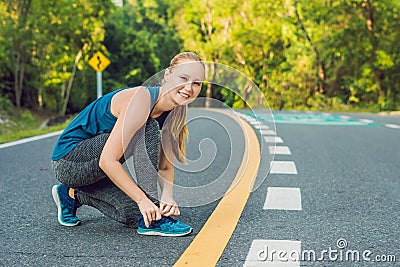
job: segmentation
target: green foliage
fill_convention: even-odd
[[[3,112],[6,112],[10,110],[13,105],[11,101],[7,98],[0,96],[0,115],[2,111]]]
[[[110,91],[122,86],[135,86],[140,85],[157,72],[167,67],[171,58],[180,51],[180,41],[174,32],[173,26],[168,24],[168,4],[163,1],[143,1],[129,0],[123,8],[114,12],[105,26],[106,33],[104,44],[107,48],[110,54],[111,65],[106,69],[107,75],[106,86]]]
[[[300,1],[244,0],[223,1],[219,0],[126,0],[123,8],[118,8],[109,1],[93,1],[45,0],[41,1],[7,0],[0,3],[0,111],[5,111],[20,103],[21,107],[55,113],[76,113],[97,97],[95,71],[86,63],[95,52],[102,51],[112,62],[103,74],[104,93],[123,87],[140,85],[152,75],[168,66],[171,58],[180,51],[187,50],[198,52],[204,60],[226,64],[242,72],[259,87],[273,109],[353,110],[372,110],[379,111],[400,109],[400,34],[400,2],[396,0],[333,0],[329,1],[309,0]],[[225,102],[229,106],[243,108],[243,100],[228,90],[214,85],[210,96]]]
[[[29,110],[25,110],[22,114],[21,116],[22,120],[29,122],[33,121],[34,119],[33,115],[32,114]]]

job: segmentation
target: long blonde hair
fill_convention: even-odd
[[[185,142],[188,138],[188,130],[186,124],[187,105],[182,105],[174,108],[171,112],[165,127],[168,133],[169,137],[169,142],[171,142],[172,148],[175,155],[179,162],[186,163],[186,153]],[[199,55],[193,52],[183,52],[176,55],[171,61],[169,67],[170,71],[176,66],[185,62],[196,61],[201,63],[205,67]],[[176,150],[178,146],[179,150]]]

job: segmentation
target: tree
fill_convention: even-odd
[[[29,20],[32,12],[31,4],[31,0],[9,0],[2,3],[5,5],[7,12],[5,19],[5,24],[2,28],[2,34],[11,38],[8,41],[5,46],[9,48],[10,53],[8,59],[12,66],[14,78],[14,91],[15,103],[17,107],[21,107],[21,99],[24,82],[26,66],[28,62],[30,54],[30,50],[32,43],[32,36],[31,25],[32,21]]]
[[[280,109],[322,109],[329,108],[342,109],[348,106],[378,110],[392,110],[400,108],[400,51],[399,18],[400,2],[396,0],[307,0],[303,1],[293,0],[276,1],[268,0],[235,0],[226,2],[221,0],[177,0],[127,0],[122,9],[116,7],[109,1],[91,1],[45,0],[41,1],[21,0],[5,0],[0,3],[0,89],[2,102],[11,100],[17,107],[40,108],[60,114],[78,111],[95,97],[95,74],[86,62],[97,51],[103,51],[111,60],[111,64],[103,74],[105,92],[121,87],[140,84],[157,72],[167,67],[172,56],[183,50],[198,52],[203,60],[211,62],[209,77],[211,81],[233,78],[217,67],[219,63],[233,67],[242,72],[250,79],[247,84],[241,84],[238,92],[244,99],[240,98],[231,91],[211,83],[200,93],[209,99],[216,98],[234,107],[243,107],[250,101],[257,101],[261,99],[250,99],[253,82],[259,87],[273,108]]]
[[[42,22],[48,22],[53,27],[48,27],[45,36],[55,36],[50,39],[43,40],[41,53],[42,57],[37,64],[44,64],[43,68],[42,77],[46,90],[42,94],[52,96],[57,93],[55,104],[56,111],[61,115],[65,114],[76,74],[78,69],[84,69],[83,59],[87,60],[89,56],[101,47],[104,36],[104,23],[107,17],[106,14],[111,13],[114,7],[111,3],[107,2],[100,4],[94,3],[90,1],[82,1],[72,4],[67,0],[62,1],[56,1],[53,6],[48,7],[46,16],[42,17]]]
[[[236,5],[236,1],[225,2],[218,0],[211,0],[197,1],[191,0],[184,3],[177,1],[173,7],[173,12],[175,15],[175,24],[180,36],[183,40],[184,49],[196,52],[201,56],[203,61],[208,61],[210,66],[210,72],[209,76],[210,80],[214,81],[217,74],[217,64],[222,58],[227,45],[232,19]],[[216,89],[213,93],[213,86],[211,82],[207,83],[205,107],[210,106],[210,99],[219,93]]]
[[[180,41],[175,33],[173,25],[169,24],[169,6],[167,2],[163,1],[141,1],[131,0],[126,3],[122,9],[115,12],[106,25],[106,35],[104,43],[110,53],[111,63],[105,74],[109,79],[108,83],[110,87],[139,85],[157,72],[167,67],[171,58],[180,51],[181,46]]]

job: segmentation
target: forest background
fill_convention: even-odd
[[[272,110],[297,110],[371,112],[400,110],[400,0],[244,0],[125,0],[122,9],[110,1],[34,0],[4,0],[0,4],[0,135],[10,135],[3,142],[15,137],[15,132],[38,127],[41,121],[53,117],[77,113],[96,98],[96,74],[87,61],[99,50],[110,59],[111,63],[103,73],[103,89],[105,93],[124,87],[140,85],[154,74],[168,67],[170,59],[181,51],[193,51],[199,53],[203,60],[228,65],[242,72],[260,88]],[[225,88],[204,86],[201,95],[217,99],[234,108],[244,108],[244,100]]]

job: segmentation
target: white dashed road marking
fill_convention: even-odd
[[[302,210],[301,199],[301,193],[299,188],[274,187],[268,187],[267,194],[263,209],[287,210]]]
[[[288,240],[253,240],[244,264],[243,266],[289,266],[296,267],[300,266],[300,262],[298,256],[301,252],[301,242]],[[268,187],[263,210],[302,210],[301,193],[300,188],[286,187]],[[275,130],[270,130],[268,126],[262,124],[254,118],[248,117],[245,119],[264,136],[265,142],[274,144],[283,143],[282,138],[277,136]],[[297,174],[297,169],[294,161],[273,161],[271,165],[270,174]],[[288,146],[275,146],[269,146],[269,154],[280,155],[292,155]],[[278,251],[285,251],[287,256],[286,259],[279,258]],[[296,254],[294,258],[290,258],[290,253]],[[330,116],[330,113],[325,113],[324,116]]]
[[[289,147],[285,146],[269,146],[269,152],[270,154],[281,155],[291,155],[291,151],[290,151]]]
[[[394,124],[385,124],[386,127],[396,129],[400,129],[400,125]]]
[[[273,161],[271,164],[271,168],[270,173],[273,174],[297,174],[297,169],[295,163],[292,161]]]
[[[301,241],[283,240],[253,240],[244,264],[243,267],[248,267],[269,266],[296,267],[300,266],[299,258],[301,254]],[[281,251],[284,251],[284,254],[277,254]]]
[[[365,123],[374,123],[374,121],[369,119],[361,119],[358,121]]]
[[[283,143],[283,141],[280,137],[274,136],[265,136],[264,139],[267,143]]]
[[[260,131],[261,135],[276,135],[276,132],[272,130],[267,130],[261,129]]]
[[[255,125],[253,126],[257,129],[264,129],[262,130],[266,129],[269,129],[269,126],[265,125]]]

